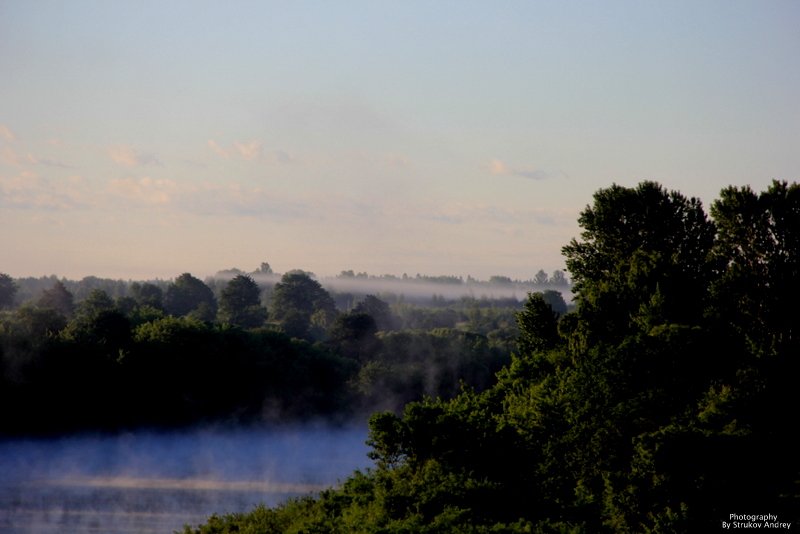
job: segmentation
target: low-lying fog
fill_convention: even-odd
[[[138,533],[153,532],[166,533],[182,529],[183,524],[198,524],[214,513],[250,511],[259,502],[272,506],[290,496],[306,494],[334,485],[358,468],[363,469],[371,465],[364,442],[368,431],[365,426],[338,428],[311,426],[226,430],[212,429],[166,432],[142,431],[111,436],[86,435],[51,439],[21,439],[0,441],[0,533]]]

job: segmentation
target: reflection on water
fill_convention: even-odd
[[[183,525],[203,522],[212,513],[247,512],[257,503],[274,505],[290,496],[306,494],[335,484],[356,469],[368,466],[365,428],[334,429],[319,427],[164,433],[141,432],[116,436],[90,436],[68,437],[51,440],[13,440],[0,442],[0,533],[167,533],[181,529]]]

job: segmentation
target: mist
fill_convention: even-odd
[[[572,299],[571,286],[568,282],[560,284],[551,282],[537,283],[532,280],[513,280],[504,276],[493,277],[488,280],[479,280],[469,277],[465,281],[461,277],[449,276],[406,276],[354,274],[350,271],[350,276],[317,277],[310,273],[327,291],[334,293],[352,293],[356,295],[393,295],[397,297],[403,296],[406,301],[429,301],[434,294],[450,300],[456,300],[464,297],[498,299],[503,298],[515,298],[522,301],[528,292],[539,292],[550,289],[562,292],[567,300]],[[275,273],[250,272],[246,274],[263,286],[272,286],[281,280],[281,274]],[[218,271],[210,278],[227,282],[242,271],[236,270]]]
[[[334,485],[357,469],[368,468],[372,462],[366,457],[366,425],[336,427],[309,425],[223,429],[214,427],[176,431],[138,431],[113,435],[77,435],[46,439],[8,439],[0,442],[0,531],[16,534],[114,532],[168,532],[181,529],[183,525],[203,523],[211,513],[247,512],[259,503],[273,506],[292,496],[306,495]]]

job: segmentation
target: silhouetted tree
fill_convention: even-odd
[[[319,311],[336,313],[335,304],[329,293],[316,281],[311,278],[308,274],[301,271],[293,271],[283,275],[280,282],[275,285],[273,296],[270,305],[270,315],[274,320],[282,321],[290,315],[297,313],[307,318],[309,324],[313,315]]]
[[[272,274],[273,272],[272,268],[270,267],[269,263],[265,262],[260,263],[260,268],[256,269],[255,273],[268,274]]]
[[[212,320],[216,313],[216,302],[212,291],[205,283],[188,273],[184,273],[168,286],[165,301],[166,310],[173,316],[186,316],[197,309],[203,320]]]
[[[254,328],[262,325],[267,317],[267,311],[260,303],[260,289],[253,279],[245,275],[240,275],[233,278],[220,293],[219,306],[219,317],[221,321],[241,326],[245,328]]]
[[[567,305],[563,298],[562,294],[560,292],[553,290],[546,290],[541,293],[544,300],[559,317],[564,316],[567,312]]]
[[[564,287],[568,286],[569,284],[563,270],[555,270],[551,278],[550,279],[550,283],[555,286]]]

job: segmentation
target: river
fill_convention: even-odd
[[[0,532],[12,534],[125,534],[168,533],[182,529],[184,524],[199,524],[213,513],[247,512],[260,502],[272,506],[291,496],[307,494],[334,485],[355,470],[369,467],[366,427],[332,428],[320,425],[288,427],[233,429],[208,429],[167,432],[140,431],[115,435],[82,435],[45,439],[17,439],[0,441]]]

